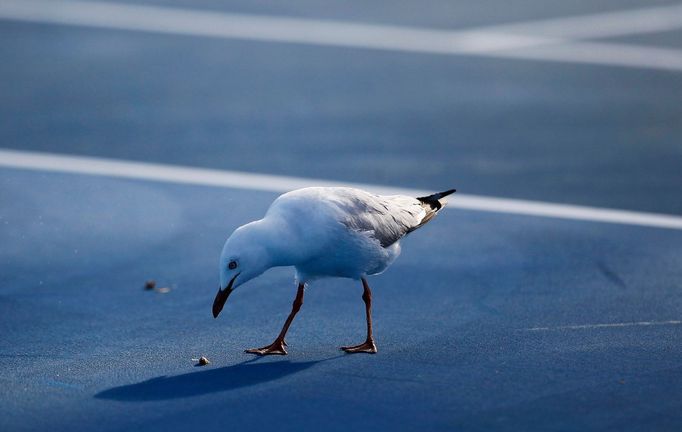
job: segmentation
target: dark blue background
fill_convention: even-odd
[[[256,359],[241,351],[271,342],[287,315],[295,290],[291,269],[274,269],[235,292],[217,321],[209,312],[217,286],[217,259],[225,238],[235,227],[261,216],[276,195],[270,193],[0,169],[0,430],[227,430],[275,428],[285,430],[678,430],[682,427],[680,326],[672,325],[528,331],[537,327],[681,319],[682,235],[680,231],[454,210],[448,210],[404,242],[402,257],[383,275],[371,279],[378,355],[343,355],[336,347],[363,340],[364,322],[361,284],[347,280],[325,280],[312,285],[288,337],[290,356]],[[0,21],[0,142],[2,147],[439,190],[454,187],[467,193],[680,214],[682,181],[682,74],[649,70],[470,57],[425,55],[196,38]],[[645,6],[652,3],[602,1],[589,6],[545,1],[407,4],[236,3],[179,1],[153,3],[257,13],[452,28]],[[670,46],[681,33],[667,32],[624,41]],[[173,288],[166,295],[142,290],[145,279]],[[196,369],[191,359],[206,355],[212,365]]]

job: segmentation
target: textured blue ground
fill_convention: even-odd
[[[450,210],[404,241],[402,257],[383,275],[371,278],[378,355],[343,355],[337,346],[361,342],[365,334],[361,284],[347,280],[326,280],[312,285],[288,337],[290,356],[258,359],[241,351],[271,342],[287,315],[296,290],[291,269],[274,269],[235,292],[217,321],[210,312],[217,285],[217,259],[225,237],[239,225],[261,216],[275,195],[268,193],[0,168],[0,430],[236,430],[275,428],[282,430],[682,430],[682,325],[536,330],[531,328],[589,324],[681,320],[682,231]],[[403,54],[176,37],[0,21],[0,142],[2,147],[89,155],[440,190],[452,186],[465,192],[681,214],[682,75],[677,73],[538,62]],[[511,11],[490,0],[452,11],[444,3],[414,11],[404,6],[325,8],[299,1],[287,7],[243,2],[225,10],[335,18],[452,28],[650,4],[646,2],[600,2],[588,10],[565,3],[523,1]],[[167,294],[142,290],[145,279],[172,288]],[[672,34],[646,37],[647,44],[671,45]],[[213,363],[197,368],[192,359],[204,355]],[[183,5],[219,8],[222,3],[206,1]]]

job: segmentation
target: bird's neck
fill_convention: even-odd
[[[277,217],[268,217],[254,223],[254,228],[255,234],[260,238],[260,243],[264,248],[267,253],[270,266],[274,267],[296,265],[302,258],[300,249],[296,243],[296,236],[292,236],[285,223]]]

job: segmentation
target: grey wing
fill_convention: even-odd
[[[332,199],[340,212],[341,222],[350,229],[363,232],[368,232],[380,242],[381,246],[388,247],[407,234],[420,226],[427,213],[422,204],[417,199],[405,196],[380,196],[353,189],[337,190]]]

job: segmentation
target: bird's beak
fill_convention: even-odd
[[[219,286],[219,290],[214,300],[212,311],[214,318],[218,316],[222,310],[229,296],[233,290],[232,287],[235,280],[239,274],[237,274],[230,280],[226,288],[222,289]]]

